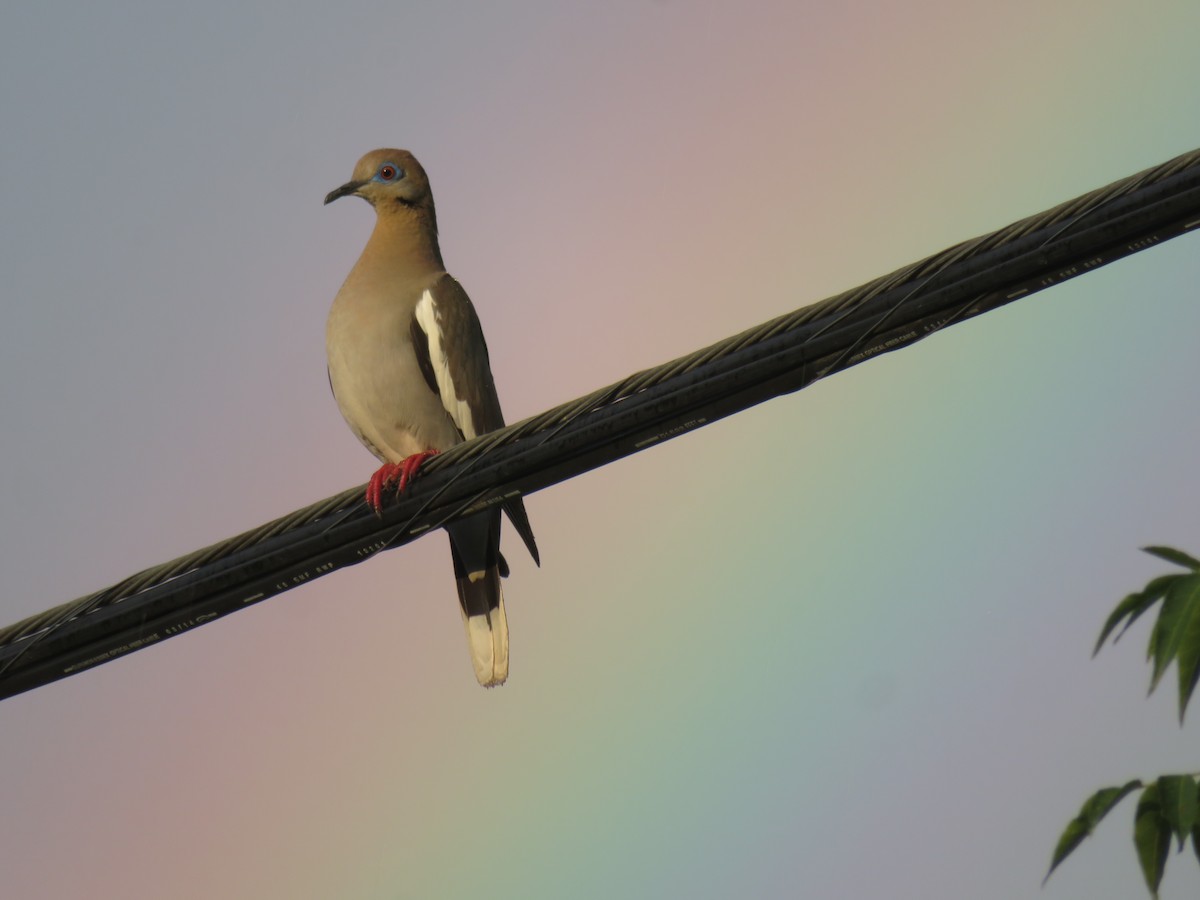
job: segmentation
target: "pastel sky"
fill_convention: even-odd
[[[544,563],[540,571],[510,542],[511,681],[486,692],[472,678],[444,538],[437,534],[112,664],[0,703],[0,895],[15,898],[772,898],[1004,899],[1036,896],[1057,835],[1091,790],[1138,776],[1197,769],[1198,716],[1179,729],[1171,684],[1146,700],[1145,629],[1091,661],[1091,643],[1116,600],[1165,568],[1137,549],[1156,542],[1200,550],[1196,476],[1200,247],[1190,235],[529,498]],[[513,421],[1199,146],[1195,0],[750,2],[205,2],[45,0],[0,12],[0,252],[5,318],[0,331],[0,623],[8,623],[366,480],[374,462],[343,425],[327,387],[322,334],[327,307],[373,225],[364,203],[320,204],[372,147],[407,146],[426,164],[438,204],[444,258],[480,309],[505,410]],[[1115,813],[1041,891],[1046,900],[1144,896],[1131,844],[1132,805]],[[1200,874],[1190,853],[1169,862],[1163,898],[1197,896]]]

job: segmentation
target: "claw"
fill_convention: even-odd
[[[399,477],[398,492],[403,492],[407,486],[415,477],[419,469],[425,460],[437,454],[437,450],[430,450],[407,456],[399,465],[400,472]]]
[[[367,486],[365,499],[367,503],[378,516],[382,514],[382,500],[384,488],[389,482],[393,482],[400,467],[397,463],[384,463],[371,477]]]
[[[397,486],[397,493],[402,493],[416,475],[420,467],[427,458],[436,455],[439,451],[431,450],[410,455],[398,463],[385,463],[373,474],[368,483],[365,498],[367,503],[377,515],[382,515],[383,492],[395,485]]]

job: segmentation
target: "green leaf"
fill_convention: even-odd
[[[1043,881],[1043,886],[1057,866],[1089,835],[1103,818],[1126,796],[1144,785],[1140,780],[1133,780],[1121,787],[1110,787],[1099,790],[1084,803],[1079,814],[1067,825],[1058,842],[1048,871]]]
[[[1171,838],[1171,828],[1163,816],[1157,784],[1152,784],[1144,790],[1139,800],[1135,817],[1134,841],[1145,880],[1152,896],[1157,900],[1159,887],[1164,871]]]
[[[1096,642],[1092,656],[1096,656],[1108,637],[1120,623],[1123,619],[1137,609],[1142,599],[1142,592],[1135,592],[1126,596],[1114,609],[1105,622],[1100,635]]]
[[[1192,841],[1193,849],[1198,861],[1200,861],[1200,823],[1198,823],[1193,827],[1192,836]]]
[[[1164,560],[1195,571],[1200,569],[1200,561],[1185,552],[1173,548],[1162,546],[1151,546],[1142,548],[1146,552]]]
[[[1171,661],[1175,658],[1188,635],[1200,627],[1195,620],[1200,616],[1200,574],[1185,576],[1172,584],[1168,590],[1151,635],[1150,656],[1155,660],[1150,692],[1153,692]]]
[[[1134,622],[1156,602],[1161,598],[1175,581],[1186,576],[1176,573],[1155,578],[1141,591],[1130,594],[1113,610],[1105,624],[1093,652],[1093,657],[1097,654],[1104,642],[1125,616],[1129,617],[1124,627],[1114,640],[1114,644]]]
[[[1163,816],[1178,840],[1178,850],[1182,850],[1187,839],[1192,833],[1198,821],[1197,786],[1193,777],[1187,775],[1159,776],[1156,783]]]
[[[1183,614],[1183,620],[1180,625],[1180,640],[1177,652],[1177,660],[1179,687],[1179,719],[1182,726],[1188,704],[1200,677],[1200,599],[1193,593],[1193,601]]]

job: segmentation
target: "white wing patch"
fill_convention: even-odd
[[[453,383],[448,360],[444,350],[443,336],[440,324],[441,318],[431,291],[427,289],[423,294],[415,309],[416,319],[427,337],[429,354],[442,403],[454,422],[467,440],[477,436],[468,402],[460,399]]]

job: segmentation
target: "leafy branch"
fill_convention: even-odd
[[[1077,816],[1067,825],[1058,842],[1045,880],[1124,798],[1141,789],[1134,817],[1134,845],[1150,895],[1157,899],[1173,836],[1179,853],[1190,839],[1195,855],[1200,862],[1200,773],[1164,775],[1148,783],[1135,779],[1121,786],[1102,788],[1086,800]],[[1148,659],[1152,664],[1150,694],[1154,691],[1170,664],[1175,661],[1178,673],[1180,725],[1200,676],[1200,560],[1186,553],[1166,546],[1145,547],[1144,551],[1187,570],[1154,578],[1145,588],[1124,598],[1109,616],[1096,643],[1093,657],[1112,635],[1114,645],[1140,616],[1161,602],[1149,640]]]

